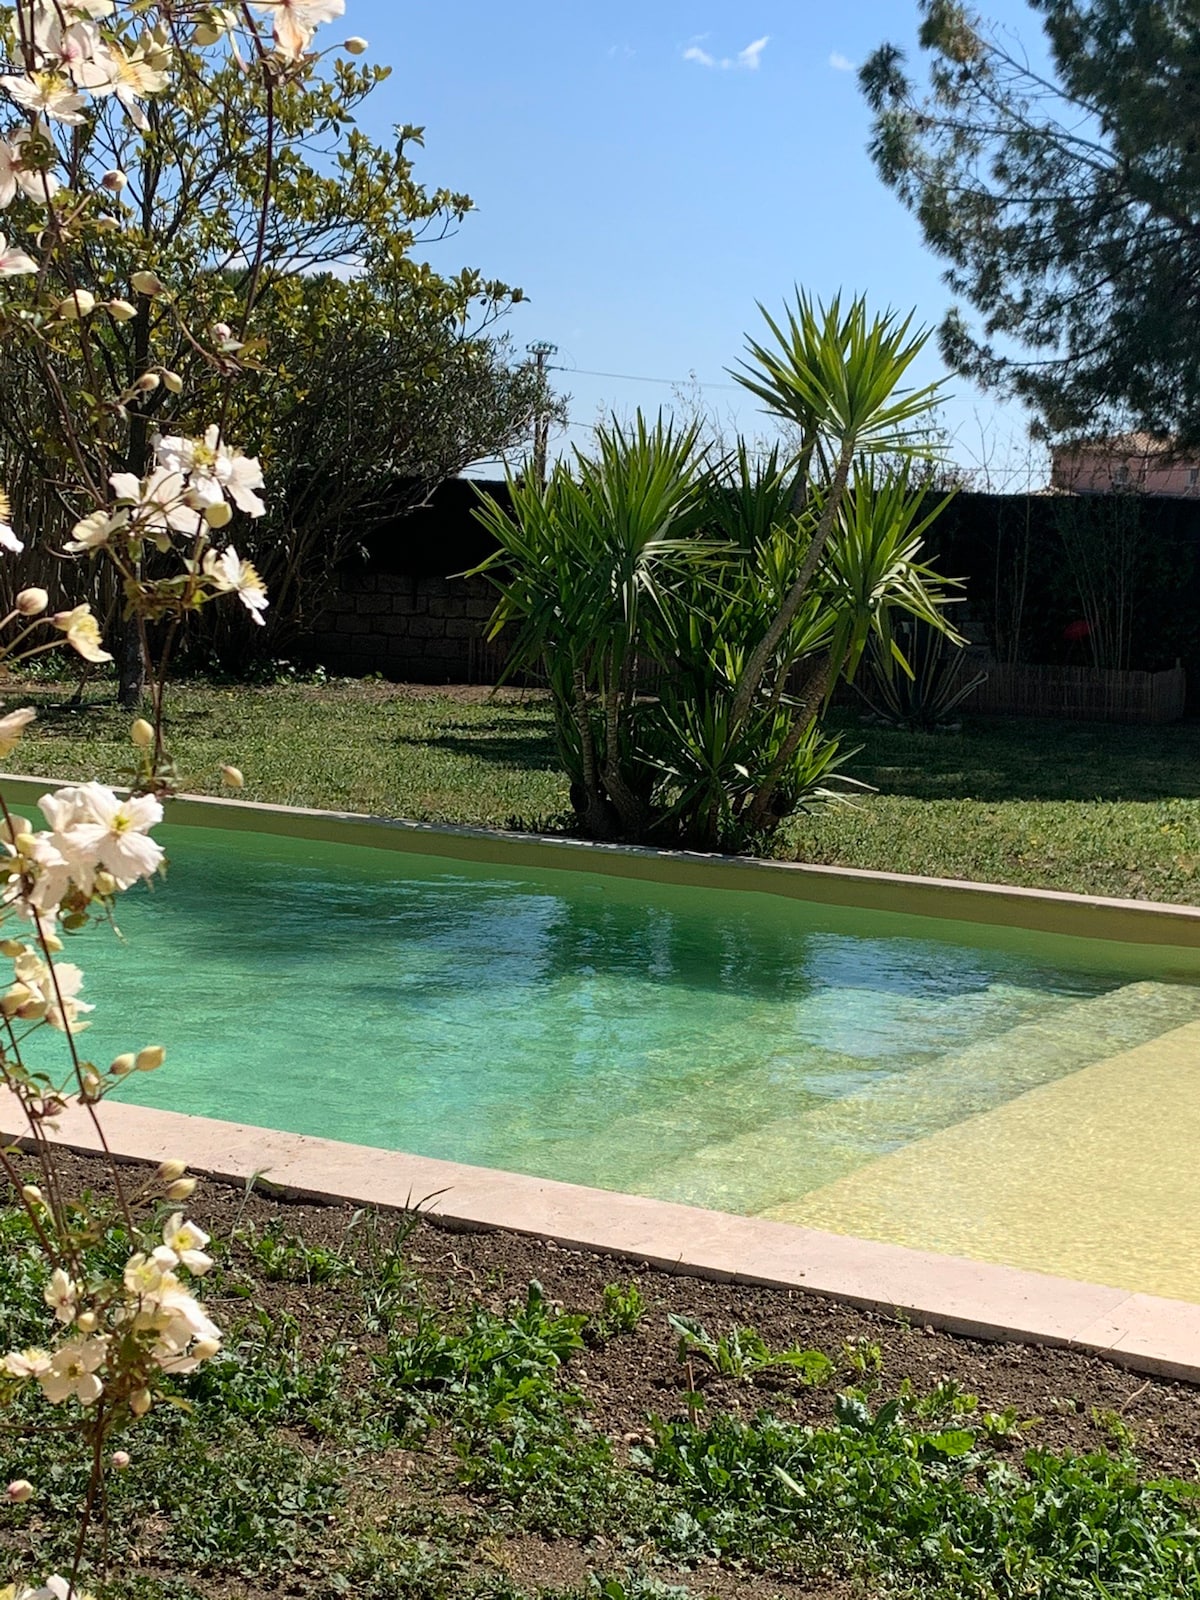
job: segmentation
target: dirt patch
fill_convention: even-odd
[[[1012,1415],[1012,1449],[1029,1446],[1085,1452],[1111,1445],[1115,1431],[1127,1430],[1138,1456],[1153,1471],[1191,1476],[1200,1453],[1200,1388],[1131,1372],[1101,1358],[1052,1347],[996,1343],[956,1336],[837,1304],[804,1291],[752,1287],[693,1278],[516,1234],[461,1232],[422,1217],[405,1243],[405,1254],[431,1304],[449,1308],[479,1302],[499,1312],[535,1280],[567,1310],[598,1315],[606,1284],[636,1282],[647,1309],[635,1329],[607,1342],[593,1342],[572,1364],[572,1378],[587,1398],[595,1424],[626,1445],[641,1440],[650,1417],[680,1415],[691,1382],[702,1393],[708,1409],[752,1417],[766,1407],[789,1420],[816,1424],[830,1421],[836,1389],[854,1381],[854,1361],[862,1363],[864,1379],[882,1401],[907,1385],[924,1394],[946,1379],[978,1398],[978,1414]],[[352,1259],[390,1236],[400,1218],[384,1213],[366,1230],[362,1207],[284,1200],[205,1180],[194,1203],[195,1216],[220,1240],[240,1231],[280,1229]],[[841,1384],[813,1387],[785,1369],[758,1373],[752,1383],[721,1377],[696,1360],[689,1371],[677,1358],[677,1339],[666,1320],[670,1314],[700,1322],[716,1337],[735,1327],[754,1328],[774,1350],[797,1346],[820,1350],[840,1364]],[[234,1259],[255,1277],[255,1301],[269,1312],[297,1317],[315,1348],[348,1331],[348,1298],[339,1285],[266,1280],[245,1246],[234,1245]],[[87,1158],[69,1158],[79,1190],[102,1185],[103,1167]],[[210,1300],[219,1319],[234,1323],[244,1312],[244,1300]]]

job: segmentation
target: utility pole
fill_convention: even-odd
[[[546,365],[548,357],[557,353],[558,346],[547,341],[537,341],[527,346],[527,352],[533,356],[539,381],[538,409],[535,418],[533,468],[538,484],[544,487],[546,479],[549,426],[549,416],[544,402]]]

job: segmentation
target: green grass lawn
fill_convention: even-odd
[[[969,720],[960,735],[922,736],[846,725],[846,744],[863,746],[847,770],[879,792],[795,820],[779,843],[779,853],[801,860],[1188,903],[1200,897],[1200,723],[1144,728],[983,718]],[[544,701],[510,691],[493,700],[480,690],[408,689],[379,684],[268,687],[179,687],[170,692],[172,746],[191,790],[220,792],[219,763],[233,761],[245,771],[247,798],[455,823],[546,828],[566,825],[567,800]],[[54,777],[115,776],[128,761],[127,717],[114,707],[109,689],[93,691],[82,708],[65,708],[60,690],[35,690],[41,717],[9,764]]]

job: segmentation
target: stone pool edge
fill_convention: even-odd
[[[1070,1348],[1168,1379],[1200,1383],[1200,1305],[769,1221],[512,1173],[146,1107],[111,1102],[102,1112],[110,1152],[124,1162],[183,1158],[194,1172],[241,1184],[253,1178],[266,1194],[402,1210],[420,1207],[451,1228],[473,1231],[506,1230],[678,1273],[750,1285],[794,1289],[971,1337]],[[84,1108],[72,1106],[59,1118],[55,1142],[72,1151],[95,1154],[101,1143]],[[25,1122],[10,1095],[0,1096],[0,1137],[18,1142]]]
[[[820,904],[1174,949],[1200,964],[1200,906],[1089,896],[1066,892],[828,866],[607,844],[572,838],[425,823],[360,814],[182,794],[166,801],[166,823],[372,847],[510,867],[587,872],[656,883],[768,893]],[[34,806],[39,796],[66,780],[0,773],[0,783],[11,804]]]

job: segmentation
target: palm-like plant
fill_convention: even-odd
[[[842,760],[837,741],[823,733],[819,717],[838,681],[853,675],[871,639],[907,671],[893,621],[910,616],[956,639],[943,614],[948,588],[921,560],[922,540],[935,515],[909,474],[908,460],[927,453],[922,426],[935,399],[935,387],[905,391],[899,386],[926,338],[894,315],[871,321],[861,300],[822,309],[801,296],[782,325],[767,317],[775,346],[752,344],[741,382],[800,432],[796,455],[754,462],[741,442],[730,460],[708,462],[692,428],[678,431],[661,420],[599,430],[598,454],[557,465],[547,485],[510,481],[511,511],[486,498],[478,514],[497,540],[497,554],[483,566],[501,591],[491,629],[513,625],[510,670],[541,665],[552,689],[559,740],[581,826],[592,837],[646,840],[705,849],[745,849],[798,807],[830,794],[828,783]],[[638,678],[647,664],[655,669],[656,684]]]
[[[630,744],[629,717],[639,690],[639,669],[656,658],[670,632],[661,626],[677,585],[687,572],[712,564],[716,557],[711,541],[699,537],[705,519],[707,478],[695,427],[678,430],[660,417],[652,426],[639,414],[632,430],[615,423],[598,432],[598,456],[557,463],[545,488],[530,479],[508,481],[511,512],[486,495],[477,513],[497,541],[497,553],[476,570],[491,574],[501,594],[490,628],[493,637],[509,622],[516,624],[507,671],[543,665],[552,688],[560,749],[571,780],[572,802],[586,831],[595,838],[643,837],[651,823],[648,786]]]

